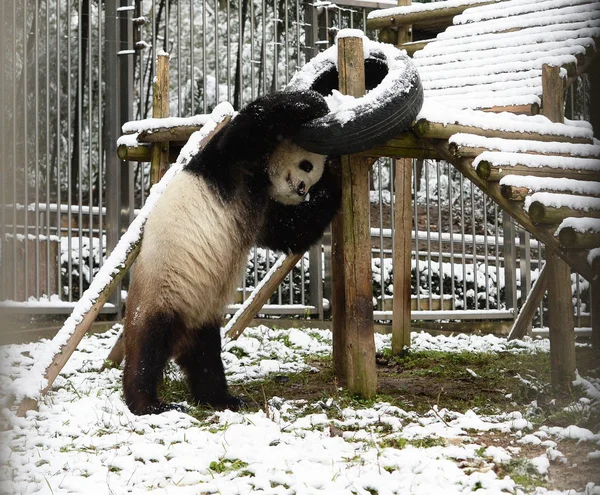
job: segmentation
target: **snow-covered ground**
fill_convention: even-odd
[[[526,469],[542,482],[552,464],[570,462],[561,451],[562,442],[585,442],[589,452],[587,460],[595,463],[600,455],[600,433],[577,427],[534,427],[526,410],[487,416],[471,411],[461,413],[435,407],[421,415],[381,402],[365,408],[341,406],[335,396],[314,402],[271,398],[262,411],[236,413],[229,411],[214,413],[202,421],[177,411],[141,417],[131,415],[122,400],[120,369],[99,370],[118,334],[118,326],[106,333],[86,336],[38,410],[18,419],[8,407],[9,398],[1,394],[2,493],[74,493],[97,494],[144,493],[194,494],[209,493],[232,494],[260,493],[283,494],[383,494],[526,493],[519,481],[495,468],[527,455],[529,445],[542,448],[526,462]],[[331,334],[325,330],[276,330],[259,326],[248,330],[240,339],[227,345],[223,356],[230,382],[248,381],[274,374],[310,369],[309,357],[329,355],[331,351]],[[433,337],[423,333],[412,335],[413,349],[455,352],[548,352],[548,340],[511,341],[491,336]],[[7,390],[7,382],[26,373],[48,342],[42,341],[30,344],[0,347],[2,364],[1,389]],[[577,407],[598,407],[600,400],[600,380],[577,378],[587,396],[579,400]],[[531,487],[527,491],[538,494],[600,494],[600,487],[586,479],[571,491],[560,492]],[[390,346],[389,336],[376,335],[378,351]],[[494,439],[502,439],[502,446],[494,445]]]

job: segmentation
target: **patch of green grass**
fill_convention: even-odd
[[[508,475],[518,486],[527,491],[533,490],[537,487],[544,485],[544,480],[530,460],[525,458],[513,458],[508,463],[504,463],[497,467],[499,477],[502,477]]]
[[[412,446],[416,448],[428,448],[438,446],[446,446],[446,439],[431,436],[418,439],[407,440],[407,439],[400,437],[388,437],[377,443],[380,448],[392,448],[400,450],[405,448],[408,446]]]
[[[228,460],[222,459],[222,460],[210,462],[209,469],[214,472],[220,474],[227,472],[234,471],[242,470],[248,466],[248,464],[238,459],[232,460]]]

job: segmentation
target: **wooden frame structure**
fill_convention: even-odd
[[[493,152],[515,149],[525,158],[550,161],[567,155],[592,159],[583,168],[571,167],[578,180],[600,181],[600,149],[594,146],[590,133],[572,131],[563,124],[564,90],[574,77],[591,66],[596,51],[586,49],[585,54],[568,66],[545,64],[542,68],[541,106],[535,101],[523,104],[483,105],[477,109],[490,117],[486,125],[475,125],[458,110],[454,123],[422,118],[408,131],[369,151],[342,158],[338,174],[343,188],[342,211],[334,218],[332,241],[334,286],[332,303],[334,368],[339,380],[353,393],[372,398],[376,392],[376,382],[371,283],[368,170],[375,158],[384,156],[396,159],[395,191],[395,276],[392,351],[398,355],[410,344],[410,324],[411,160],[427,158],[446,160],[481,189],[546,247],[548,259],[510,334],[510,338],[522,337],[547,287],[551,300],[550,327],[552,379],[557,388],[568,389],[575,370],[573,324],[570,288],[571,266],[591,281],[593,288],[593,343],[600,349],[600,318],[596,311],[600,306],[600,257],[590,259],[590,249],[600,248],[600,234],[566,230],[562,235],[557,234],[557,221],[574,214],[541,202],[542,217],[535,213],[536,206],[524,207],[532,193],[531,187],[501,184],[508,168]],[[416,34],[421,48],[434,42],[424,41],[414,26],[426,26],[425,32],[448,26],[449,19],[473,6],[473,2],[449,9],[443,0],[424,13],[422,5],[411,13],[410,0],[399,0],[406,10],[402,15],[396,13],[369,21],[369,27],[383,28],[382,37],[392,38],[397,46],[411,49]],[[185,141],[199,127],[183,125],[138,136],[139,145],[119,147],[120,159],[142,161],[152,160],[152,179],[156,181]],[[356,96],[364,94],[362,38],[343,37],[339,41],[340,91]],[[228,331],[229,338],[237,338],[280,282],[295,265],[299,256],[289,256],[273,273],[272,277],[258,288],[252,300]],[[45,393],[97,314],[94,308],[80,325],[68,344],[68,351],[61,351],[47,372],[48,383]],[[168,116],[168,57],[160,58],[154,105],[156,118]],[[532,127],[525,131],[504,116],[500,123],[496,114],[505,111],[525,116],[540,113],[556,123],[539,131]],[[534,169],[524,161],[521,166],[510,166],[510,176],[538,175],[542,177],[556,175],[556,167],[539,165]],[[571,152],[553,151],[544,143],[563,143]],[[35,400],[29,399],[20,404],[19,415],[35,406]],[[122,356],[117,345],[109,357],[118,363]],[[499,6],[502,2],[481,2],[482,8]],[[133,250],[122,274],[136,258]],[[600,213],[594,209],[588,216],[599,218]],[[439,9],[439,17],[431,13]]]

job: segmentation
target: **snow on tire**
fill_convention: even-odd
[[[330,113],[305,125],[294,139],[299,145],[313,152],[331,155],[349,154],[364,151],[382,144],[409,127],[419,112],[423,102],[423,90],[417,70],[405,52],[396,48],[392,45],[375,42],[363,36],[363,44],[365,55],[365,78],[367,94],[359,98],[342,95],[338,92],[337,45],[331,47],[315,57],[300,69],[287,86],[285,90],[314,90],[325,96],[330,108]]]

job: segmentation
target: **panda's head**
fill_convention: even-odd
[[[325,156],[310,152],[298,146],[288,139],[284,139],[276,148],[270,157],[268,165],[268,172],[271,184],[269,193],[272,199],[286,205],[297,205],[303,202],[310,189],[321,177],[324,170]]]

